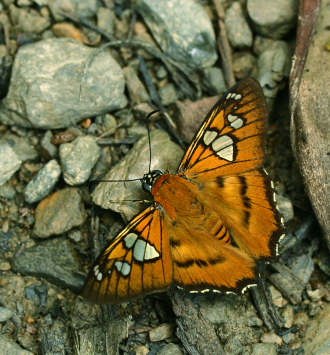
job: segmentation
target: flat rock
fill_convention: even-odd
[[[68,127],[82,119],[125,107],[127,102],[124,92],[125,83],[123,73],[121,68],[108,52],[101,51],[91,58],[95,50],[70,39],[64,38],[60,39],[48,39],[21,47],[16,55],[12,71],[11,82],[7,96],[0,105],[0,120],[11,125],[16,124],[26,127],[32,127],[42,129],[55,129]]]
[[[26,187],[24,194],[25,201],[29,203],[33,203],[41,200],[47,196],[52,190],[59,179],[61,172],[60,166],[57,161],[53,159],[46,164],[33,178]]]
[[[14,173],[20,168],[21,164],[21,162],[18,158],[12,147],[7,143],[4,142],[0,142],[0,185],[4,184],[5,182],[9,180]]]
[[[80,266],[71,243],[67,240],[63,238],[55,238],[57,239],[50,240],[25,250],[21,253],[19,257],[15,257],[11,259],[12,269],[20,274],[44,278],[49,281],[64,288],[69,288],[75,292],[80,292],[84,282],[84,276],[79,272]]]
[[[69,143],[62,144],[59,151],[60,157],[60,161],[63,171],[64,180],[70,185],[74,186],[82,184],[87,181],[91,173],[92,169],[96,163],[100,155],[101,150],[93,138],[88,136],[76,138],[73,142]]]
[[[279,0],[275,1],[269,0],[247,0],[247,10],[254,27],[258,33],[264,36],[278,39],[282,38],[292,30],[296,24],[298,15],[298,0]]]
[[[173,59],[184,64],[192,69],[199,69],[210,66],[216,61],[217,57],[215,46],[215,36],[210,19],[203,7],[194,0],[172,0],[164,1],[142,0],[137,0],[134,3],[137,10],[141,15],[150,29],[159,45],[165,53]]]
[[[66,188],[56,192],[40,202],[35,211],[35,219],[34,234],[40,238],[47,238],[53,235],[58,235],[66,232],[75,227],[82,225],[85,221],[87,217],[79,190],[76,188]]]
[[[0,334],[0,344],[1,354],[4,355],[33,355],[33,353],[22,348],[16,343],[11,339],[5,335]]]

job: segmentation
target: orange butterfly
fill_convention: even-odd
[[[87,299],[96,303],[110,303],[127,301],[143,295],[166,291],[172,286],[177,286],[193,292],[213,291],[230,292],[240,292],[258,279],[257,261],[270,261],[276,254],[277,244],[283,234],[282,219],[276,205],[272,183],[262,167],[265,155],[265,135],[267,124],[267,111],[266,102],[259,84],[254,78],[248,78],[235,85],[213,108],[204,121],[183,158],[176,174],[162,174],[158,169],[144,175],[142,182],[143,187],[150,192],[154,200],[153,204],[133,219],[103,251],[95,262],[87,278],[82,295]]]

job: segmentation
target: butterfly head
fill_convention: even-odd
[[[150,172],[146,174],[145,174],[141,180],[143,190],[151,194],[152,189],[156,181],[163,173],[159,170],[154,170]]]

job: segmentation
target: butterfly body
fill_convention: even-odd
[[[83,294],[88,299],[98,303],[112,303],[130,300],[142,295],[164,291],[173,286],[178,286],[193,292],[201,292],[211,290],[225,292],[240,292],[246,287],[255,283],[258,277],[257,263],[261,260],[268,261],[275,257],[277,244],[283,233],[282,221],[276,205],[272,184],[262,167],[265,154],[265,134],[267,123],[266,103],[259,85],[254,79],[249,78],[237,84],[214,106],[197,133],[181,162],[177,174],[163,174],[157,170],[145,175],[142,181],[144,189],[152,194],[154,203],[130,222],[126,227],[104,250],[95,262],[87,278]]]

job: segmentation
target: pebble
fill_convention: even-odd
[[[98,7],[97,12],[97,24],[99,28],[108,34],[108,36],[112,36],[115,34],[116,26],[116,17],[114,11],[108,8],[102,7]]]
[[[276,332],[270,331],[272,332],[264,333],[260,338],[260,339],[262,343],[275,344],[281,345],[282,343],[282,338],[275,333]]]
[[[16,190],[8,183],[7,183],[0,186],[0,196],[6,199],[11,200],[15,198],[16,194]]]
[[[0,322],[5,322],[10,319],[13,315],[13,312],[10,310],[6,308],[0,306]]]
[[[253,344],[253,348],[252,355],[266,355],[264,354],[271,355],[277,355],[276,345],[275,344],[257,343],[255,344]]]
[[[102,113],[120,109],[126,106],[127,100],[124,93],[125,83],[123,72],[120,67],[107,51],[100,51],[89,64],[85,74],[83,75],[86,64],[95,50],[71,39],[60,38],[43,40],[32,44],[20,47],[16,55],[12,71],[11,83],[7,97],[3,101],[0,110],[0,117],[3,122],[11,125],[15,124],[25,127],[32,127],[42,129],[55,129],[69,127],[87,117],[92,117]]]
[[[257,60],[255,56],[251,53],[249,52],[244,51],[240,52],[235,52],[232,57],[233,61],[233,69],[235,76],[239,80],[252,75],[256,72],[256,68]]]
[[[21,161],[18,158],[12,147],[7,143],[5,142],[0,142],[0,186],[10,179],[13,174],[19,169],[21,165]]]
[[[40,144],[41,151],[40,152],[43,157],[48,160],[53,158],[57,158],[58,156],[58,149],[51,141],[53,137],[52,131],[48,130],[41,139]]]
[[[26,187],[24,194],[25,201],[28,203],[34,203],[39,201],[46,197],[53,189],[60,177],[61,173],[61,168],[57,161],[54,159],[50,161],[41,169],[39,171],[28,184]]]
[[[179,62],[193,69],[201,69],[213,65],[217,58],[215,47],[215,36],[210,19],[203,7],[194,0],[171,0],[165,1],[143,0],[137,0],[134,3],[136,9],[140,14],[148,26],[157,42],[164,52],[174,60]]]
[[[151,342],[157,342],[163,340],[164,340],[173,336],[175,328],[175,324],[173,323],[164,323],[150,331],[149,333],[149,337]]]
[[[253,41],[253,37],[252,32],[248,24],[243,12],[241,4],[237,0],[231,5],[226,12],[225,23],[226,28],[228,37],[231,44],[234,48],[239,49],[249,48],[252,47]]]
[[[80,18],[87,19],[95,17],[97,9],[97,0],[83,0],[85,1],[77,0],[53,0],[47,3],[56,21],[56,22],[60,22],[66,19],[65,15],[60,12],[63,11],[63,7],[73,13]]]
[[[125,67],[124,69],[124,73],[126,80],[127,87],[131,100],[135,103],[150,102],[150,98],[148,93],[143,84],[139,78],[134,68],[130,67]]]
[[[157,353],[157,355],[182,355],[184,354],[181,347],[179,345],[172,343],[171,343],[162,347]]]
[[[159,94],[163,105],[166,106],[167,106],[176,102],[178,98],[177,95],[175,87],[172,83],[167,83],[167,84],[159,88]]]
[[[6,134],[3,140],[7,142],[12,148],[21,162],[23,162],[36,159],[38,157],[38,153],[36,149],[32,144],[30,138],[25,136],[20,137],[15,134]]]
[[[247,11],[255,29],[258,33],[264,36],[278,39],[282,38],[292,30],[296,24],[298,15],[298,0],[279,0],[275,1],[269,0],[247,0]]]
[[[51,20],[49,16],[44,16],[36,10],[24,8],[25,7],[17,7],[12,3],[9,8],[10,17],[13,25],[17,31],[25,33],[34,33],[39,34],[48,28],[51,24]]]
[[[285,320],[284,327],[289,329],[290,328],[291,328],[293,324],[294,314],[294,310],[292,306],[288,304],[283,310],[282,315],[282,316],[284,319]]]
[[[33,355],[33,353],[22,348],[16,343],[11,339],[5,335],[1,334],[0,335],[0,347],[2,354],[7,355]]]
[[[80,292],[84,282],[85,277],[80,273],[81,267],[75,255],[74,249],[69,241],[64,238],[56,238],[30,248],[24,250],[19,257],[11,258],[12,268],[14,272],[29,276],[42,277],[51,282],[65,288],[69,288],[75,292]]]
[[[293,261],[292,265],[291,270],[299,279],[303,281],[304,284],[307,284],[309,282],[313,272],[314,272],[314,262],[310,255],[306,254],[304,254],[300,256],[293,256]]]
[[[218,95],[222,94],[227,91],[227,87],[225,81],[224,76],[221,69],[216,67],[208,67],[210,68],[205,68],[203,71],[204,76],[203,79],[203,83],[207,89],[209,94],[212,95]]]
[[[77,188],[65,188],[54,193],[50,196],[40,202],[35,211],[35,219],[34,234],[40,238],[47,238],[53,235],[58,235],[66,232],[73,228],[81,225],[85,222],[87,215],[83,205],[82,198]]]
[[[73,142],[69,143],[62,144],[59,149],[60,161],[63,172],[64,179],[66,183],[73,186],[82,184],[87,181],[90,176],[92,170],[100,156],[100,148],[92,137],[86,136],[76,138]]]

